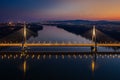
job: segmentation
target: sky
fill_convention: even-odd
[[[120,0],[0,0],[0,22],[11,21],[33,21],[50,20],[75,20],[79,19],[88,20],[111,20],[120,21]]]

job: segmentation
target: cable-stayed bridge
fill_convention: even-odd
[[[0,47],[22,47],[23,49],[23,50],[27,47],[92,47],[90,48],[94,51],[97,51],[97,47],[120,47],[120,45],[119,41],[116,40],[111,38],[107,35],[98,30],[97,30],[95,26],[92,27],[94,28],[90,30],[83,34],[86,35],[87,35],[89,39],[91,36],[92,41],[89,43],[80,43],[76,44],[71,42],[67,43],[62,42],[64,43],[56,43],[58,42],[54,43],[49,42],[45,43],[47,42],[40,43],[42,42],[34,43],[28,43],[26,38],[27,38],[28,35],[27,32],[33,33],[33,32],[26,28],[26,24],[24,24],[24,28],[19,31],[22,32],[23,37],[20,39],[23,39],[23,42],[21,43],[0,43]],[[103,40],[105,39],[104,44],[103,41],[99,42],[101,41],[96,41],[101,37],[105,38]],[[113,42],[114,41],[116,42]]]

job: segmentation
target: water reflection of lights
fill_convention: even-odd
[[[120,55],[117,57],[120,58]]]
[[[38,54],[37,59],[40,59],[40,55],[39,56]]]
[[[16,59],[16,56],[14,56],[14,59]]]
[[[35,56],[36,55],[32,55],[32,60]]]
[[[73,58],[76,59],[76,55],[74,53]]]
[[[62,54],[58,54],[54,55],[50,54],[25,54],[27,55],[19,54],[1,54],[0,57],[0,59],[24,59],[22,58],[29,59],[39,59],[37,60],[42,59],[51,59],[52,57],[52,56],[56,58],[54,59],[62,58],[62,59],[66,58],[71,59],[69,58],[78,59],[92,59],[93,57],[93,55],[91,54],[84,54],[86,55],[81,54],[77,55],[78,54],[64,54],[66,55]],[[104,59],[105,58],[109,58],[107,59],[112,58],[114,59],[119,58],[120,60],[120,55],[118,54],[113,55],[115,54],[103,54],[105,55],[101,54],[97,54],[96,58],[98,59],[99,58]]]
[[[62,59],[64,59],[64,55],[62,55]]]
[[[68,55],[68,58],[71,58],[71,55]]]
[[[27,69],[27,64],[25,60],[23,63],[23,70],[25,74]]]
[[[58,55],[56,55],[56,59],[58,59]]]
[[[95,70],[95,61],[93,60],[91,64],[92,72],[96,71]]]
[[[29,57],[29,55],[26,55],[26,59],[30,58]]]
[[[4,54],[5,59],[6,58],[6,54]]]
[[[49,53],[49,59],[51,59],[51,55]]]
[[[46,55],[43,55],[43,59],[47,58],[46,57]]]
[[[79,55],[80,59],[82,59],[82,57],[83,56]]]
[[[69,59],[81,60],[82,59],[89,59],[87,60],[91,59],[91,65],[90,63],[92,72],[95,72],[96,66],[96,59],[120,59],[120,54],[96,54],[98,55],[90,54],[54,54],[56,55],[48,54],[25,54],[27,55],[23,54],[25,55],[21,54],[1,54],[0,57],[0,59],[5,60],[5,59],[12,60],[20,60],[18,59],[24,60],[22,64],[22,72],[23,70],[25,74],[27,69],[28,69],[27,62],[27,61],[32,60],[36,59],[34,60],[39,60],[54,59],[55,57],[56,60],[68,58]]]
[[[5,56],[0,57],[3,59],[4,57]]]

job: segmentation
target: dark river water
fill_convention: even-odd
[[[27,51],[25,53],[21,51],[23,49],[20,47],[0,47],[0,80],[120,80],[120,56],[119,54],[120,50],[119,48],[105,47],[97,47],[98,51],[98,53],[91,53],[91,48],[89,47],[27,47]],[[27,43],[57,43],[71,43],[75,44],[82,43],[91,43],[92,41],[80,35],[77,35],[73,33],[71,33],[63,29],[59,28],[55,26],[48,26],[44,25],[42,30],[38,30],[37,32],[34,32],[28,29],[27,32],[28,37],[27,38]],[[9,42],[18,43],[22,42],[23,38],[23,30],[21,29],[19,30],[14,32],[0,39],[0,42]]]
[[[70,42],[75,43],[90,43],[91,41],[86,39],[86,38],[83,37],[79,35],[76,35],[72,33],[68,32],[63,29],[58,28],[55,26],[44,26],[42,31],[38,31],[38,36],[36,37],[30,37],[28,41],[28,42],[31,41],[29,42],[36,41],[34,42],[42,41],[44,42],[45,41],[51,42],[64,43],[62,42],[66,43]]]
[[[5,53],[1,55],[0,56],[0,80],[120,80],[119,73],[120,75],[120,55],[118,54],[73,54],[58,54],[52,55],[48,53],[49,54],[31,54],[29,53],[25,55],[16,54],[10,53],[12,54]]]

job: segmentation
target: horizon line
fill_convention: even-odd
[[[36,22],[49,21],[72,21],[73,20],[73,21],[77,20],[90,21],[102,21],[115,22],[120,22],[120,20],[108,20],[102,19],[104,20],[100,19],[101,20],[97,19],[99,20],[86,19],[56,19],[57,20],[53,19],[54,20],[51,19],[49,20],[35,20],[31,21],[25,20],[21,21],[23,20],[12,20],[4,21],[0,21],[0,23],[6,23],[10,22],[17,23],[22,23],[27,22],[31,23]]]

